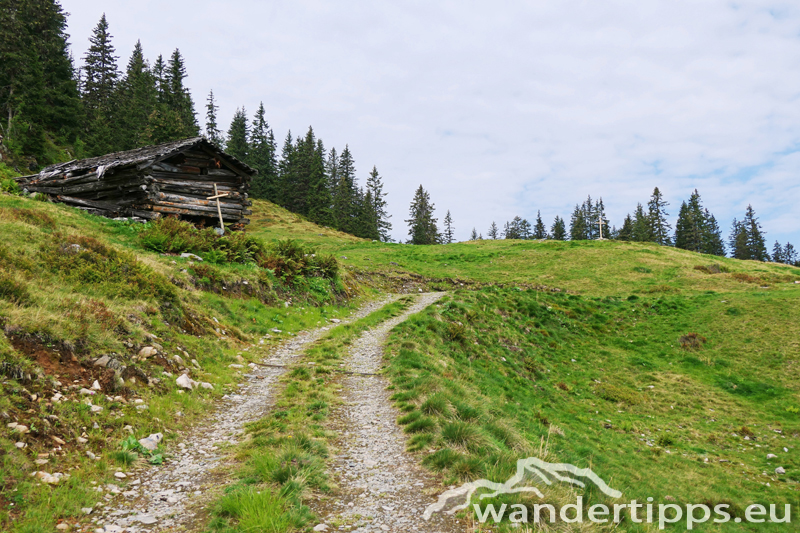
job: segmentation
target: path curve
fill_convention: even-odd
[[[169,462],[159,467],[145,467],[128,473],[129,484],[122,482],[115,485],[100,485],[96,487],[107,503],[92,514],[97,533],[126,533],[181,531],[192,530],[203,517],[203,507],[218,494],[220,486],[228,481],[219,467],[226,456],[224,448],[237,443],[244,432],[244,424],[260,419],[267,414],[271,406],[278,378],[286,371],[282,368],[264,367],[246,368],[250,373],[243,375],[246,381],[240,384],[238,393],[224,396],[211,418],[183,432],[178,437],[179,443],[168,450]],[[265,363],[277,365],[290,365],[300,357],[309,345],[333,328],[329,325],[307,332],[303,332],[263,354]],[[393,296],[368,303],[340,322],[344,324],[363,318],[397,298]]]

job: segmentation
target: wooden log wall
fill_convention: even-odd
[[[61,202],[109,216],[138,216],[150,219],[165,215],[177,215],[215,226],[219,224],[216,200],[206,199],[215,194],[215,183],[219,194],[229,194],[219,199],[220,210],[225,224],[240,225],[250,223],[246,217],[252,213],[248,208],[252,205],[247,194],[251,179],[249,175],[230,166],[217,155],[201,150],[186,150],[164,161],[154,162],[142,162],[122,168],[110,168],[100,174],[100,167],[83,172],[32,176],[21,185],[30,191],[54,195]]]

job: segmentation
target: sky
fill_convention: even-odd
[[[538,211],[549,227],[557,214],[568,221],[576,203],[602,197],[611,223],[617,225],[658,187],[668,201],[673,228],[680,204],[697,188],[727,237],[733,217],[741,218],[750,203],[761,220],[770,251],[775,240],[800,242],[800,2],[675,0],[663,1],[423,1],[243,1],[63,0],[74,58],[80,64],[93,28],[105,11],[122,70],[139,38],[149,60],[181,49],[201,125],[204,121],[206,96],[212,88],[220,107],[218,121],[226,129],[237,107],[244,106],[250,118],[261,101],[280,147],[289,129],[297,137],[311,126],[328,149],[350,147],[362,185],[374,164],[383,177],[395,240],[407,240],[407,210],[419,184],[430,193],[440,223],[450,209],[458,240],[467,240],[473,227],[485,235],[493,220],[500,226],[517,215],[534,222]]]

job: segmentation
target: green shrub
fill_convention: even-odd
[[[607,383],[601,383],[595,387],[595,393],[600,397],[608,401],[615,403],[625,403],[629,405],[635,405],[641,402],[641,397],[637,392],[621,387]]]
[[[0,191],[9,194],[18,195],[22,194],[22,190],[17,183],[17,182],[9,178],[0,180]]]

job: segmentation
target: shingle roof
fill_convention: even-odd
[[[38,177],[43,177],[58,174],[95,168],[104,167],[104,173],[114,167],[127,166],[146,162],[163,160],[186,149],[191,148],[199,144],[203,144],[221,154],[229,162],[237,166],[243,171],[255,175],[255,170],[230,155],[226,154],[203,136],[197,137],[134,149],[81,160],[75,160],[46,167],[39,173]]]

